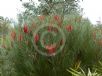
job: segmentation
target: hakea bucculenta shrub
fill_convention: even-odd
[[[8,56],[9,61],[11,62],[11,66],[13,70],[10,71],[12,72],[6,75],[9,76],[70,76],[70,73],[69,73],[65,70],[71,68],[78,69],[79,66],[83,68],[83,69],[92,68],[100,59],[101,54],[99,56],[100,50],[96,43],[95,43],[92,33],[93,35],[93,31],[92,27],[94,26],[91,26],[89,21],[88,20],[80,19],[80,16],[77,21],[76,18],[70,21],[69,19],[63,20],[62,20],[60,16],[56,15],[54,16],[38,16],[38,17],[34,19],[32,23],[30,23],[24,22],[26,23],[22,25],[24,26],[18,26],[14,28],[15,29],[11,31],[9,40],[11,41],[10,50]],[[60,47],[62,47],[65,42],[65,44],[63,48],[58,54],[55,53],[59,51]],[[43,25],[43,29],[38,30],[40,31],[35,31],[42,27]],[[39,52],[36,48],[40,48],[40,54]],[[63,34],[65,35],[61,35],[61,32],[65,33]],[[44,26],[49,25],[46,27]],[[61,31],[58,30],[61,29]],[[64,40],[65,38],[66,40],[66,41]],[[36,46],[36,47],[35,49],[35,44]],[[44,51],[44,54],[42,54],[43,53]],[[57,27],[59,28],[56,28]],[[44,33],[46,34],[43,34]],[[64,36],[66,37],[63,37]],[[42,46],[43,45],[45,46]]]

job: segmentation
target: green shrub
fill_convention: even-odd
[[[25,24],[29,26],[24,27],[24,26],[16,26],[12,32],[11,31],[12,35],[10,38],[8,38],[11,42],[10,46],[9,47],[9,53],[7,57],[10,65],[9,66],[10,69],[8,74],[8,70],[5,71],[4,76],[41,76],[70,76],[71,74],[65,70],[67,69],[73,67],[71,68],[78,69],[80,65],[83,68],[81,69],[87,70],[88,68],[92,69],[95,64],[100,60],[100,50],[96,43],[95,42],[92,36],[93,31],[93,27],[88,20],[84,19],[81,19],[81,21],[76,21],[76,19],[68,20],[67,19],[62,22],[61,24],[59,20],[54,20],[53,17],[47,17],[43,19],[45,20],[38,20],[38,18],[35,18],[32,23]],[[44,56],[38,53],[35,48],[33,44],[34,38],[33,34],[37,28],[38,28],[45,24],[51,24],[57,26],[61,29],[62,29],[64,33],[66,38],[66,42],[64,47],[62,51],[58,54],[54,56]],[[58,40],[59,36],[54,39]],[[41,47],[39,43],[38,42],[38,47]],[[59,18],[61,17],[57,16],[55,17]],[[54,40],[53,38],[52,42]],[[40,18],[42,18],[41,16]],[[25,31],[24,29],[25,27]],[[12,36],[12,40],[11,38]],[[37,38],[38,40],[38,37]],[[46,37],[45,38],[46,40]]]

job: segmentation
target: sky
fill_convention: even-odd
[[[81,7],[84,8],[84,17],[88,17],[93,24],[96,24],[96,21],[101,21],[102,23],[102,0],[82,0],[84,1],[80,3]]]
[[[83,17],[89,18],[90,21],[94,24],[96,24],[96,21],[102,21],[101,19],[102,17],[102,0],[83,0],[83,2],[80,2],[80,6],[85,10],[83,10],[84,14],[83,12]],[[0,0],[0,16],[12,18],[15,20],[17,20],[17,13],[22,11],[23,10],[22,3],[21,4],[20,0]],[[33,0],[36,2],[37,4],[37,0]],[[22,1],[26,1],[28,0],[24,0]]]

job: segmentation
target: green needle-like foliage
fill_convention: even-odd
[[[45,17],[47,18],[43,21],[36,20],[39,18],[35,18],[35,26],[37,26],[32,28],[31,29],[32,25],[27,26],[29,31],[30,32],[25,31],[24,33],[24,28],[23,26],[19,27],[18,26],[14,28],[16,35],[15,39],[12,41],[10,36],[10,38],[11,42],[9,54],[7,55],[9,63],[7,64],[11,64],[9,66],[9,74],[7,74],[6,73],[8,73],[8,70],[6,70],[7,72],[6,71],[5,76],[71,76],[71,74],[65,70],[71,68],[77,69],[81,66],[86,72],[88,68],[92,69],[95,64],[97,64],[100,59],[101,55],[99,55],[100,51],[99,48],[94,40],[92,35],[93,31],[93,27],[88,20],[81,19],[81,22],[73,21],[75,20],[71,21],[64,20],[61,26],[59,26],[54,20],[53,25],[54,23],[56,27],[57,26],[62,29],[64,33],[66,38],[66,42],[64,47],[62,51],[58,54],[54,56],[44,56],[38,53],[35,48],[33,44],[34,39],[33,34],[35,30],[39,27],[40,27],[44,24],[45,24],[49,23],[50,19],[53,19],[53,17]],[[39,43],[37,44],[40,49],[41,45]],[[69,26],[71,27],[70,29],[66,28],[68,26],[69,28]],[[59,40],[59,36],[57,39],[57,36],[55,39]],[[46,41],[46,36],[45,39]],[[20,35],[22,36],[19,36]]]

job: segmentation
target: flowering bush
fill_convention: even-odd
[[[71,74],[65,70],[71,67],[78,70],[79,66],[83,68],[83,69],[92,68],[100,59],[100,50],[96,43],[95,43],[94,39],[92,35],[93,33],[93,29],[88,20],[80,19],[77,20],[76,18],[72,20],[68,20],[66,19],[62,21],[60,17],[61,16],[56,15],[54,16],[40,16],[34,19],[33,22],[28,24],[27,22],[22,26],[16,27],[11,31],[9,40],[11,41],[9,54],[7,56],[10,63],[11,70],[9,72],[4,73],[4,76],[43,76],[68,76]],[[58,50],[61,49],[61,51]],[[64,36],[63,34],[64,32]]]

